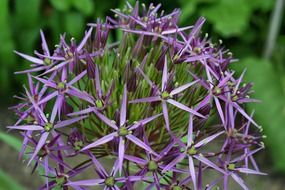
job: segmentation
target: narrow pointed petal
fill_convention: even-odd
[[[187,30],[188,30],[194,27],[192,26],[188,26],[180,28],[166,30],[162,32],[162,35],[172,34],[181,32]]]
[[[220,120],[221,119],[224,126],[226,129],[225,117],[224,112],[220,103],[219,99],[216,97],[214,97],[215,102],[218,112],[220,116]]]
[[[119,146],[118,150],[119,148],[118,155],[118,164],[119,172],[120,176],[122,174],[123,164],[124,159],[125,147],[125,142],[123,138],[121,137],[120,136],[119,142]]]
[[[143,126],[157,118],[161,116],[163,114],[157,114],[157,115],[144,119],[139,121],[135,124],[129,128],[129,130],[133,130],[139,127],[139,126]]]
[[[191,175],[192,180],[194,188],[194,190],[197,190],[197,183],[195,169],[193,158],[190,156],[188,156],[189,166],[189,171]]]
[[[229,183],[229,175],[227,174],[228,175],[224,175],[223,179],[224,177],[223,184],[224,190],[230,190],[228,189]]]
[[[91,158],[93,163],[97,170],[100,174],[101,175],[105,177],[108,177],[108,175],[105,169],[102,165],[91,152],[87,153],[89,154]]]
[[[176,101],[172,99],[168,99],[167,102],[181,109],[193,114],[202,118],[204,118],[206,117],[196,111],[192,109],[191,109],[184,105],[179,102]]]
[[[33,57],[25,54],[23,54],[17,51],[14,51],[15,53],[27,60],[34,63],[42,65],[43,64],[45,64],[42,62],[44,61],[38,58]]]
[[[170,170],[177,164],[181,162],[186,156],[186,154],[182,153],[180,154],[178,155],[180,156],[178,156],[167,165],[166,165],[162,171],[162,173],[164,173]]]
[[[39,76],[42,76],[55,71],[59,70],[63,67],[69,63],[70,63],[71,60],[67,60],[65,61],[64,61],[54,66],[46,71],[42,74]]]
[[[118,130],[118,128],[115,123],[99,112],[100,111],[94,110],[94,112],[99,119],[106,124],[116,130]]]
[[[191,146],[191,145],[193,141],[193,118],[192,114],[190,114],[188,123],[188,127],[187,140],[187,145],[188,147]]]
[[[47,58],[51,60],[58,61],[62,61],[66,59],[64,57],[59,55],[53,56],[52,56],[45,54],[40,53],[36,50],[35,49],[34,54],[37,55],[39,57]]]
[[[163,112],[165,123],[166,128],[169,132],[170,131],[170,127],[169,118],[167,105],[165,101],[163,101],[162,104]]]
[[[249,121],[254,125],[257,127],[259,127],[257,123],[242,109],[237,103],[233,102],[232,104],[234,108],[235,107],[247,120],[248,118],[248,122]]]
[[[117,133],[118,132],[114,132],[112,133],[107,135],[99,139],[83,148],[82,151],[87,150],[91,148],[97,147],[98,146],[104,144],[113,140]]]
[[[50,52],[45,38],[44,34],[42,30],[40,30],[41,39],[42,43],[42,48],[44,52],[46,55],[50,56]]]
[[[237,168],[236,170],[242,173],[250,174],[261,175],[268,175],[265,173],[261,172],[246,168]]]
[[[38,154],[41,149],[44,145],[45,144],[49,134],[48,132],[44,132],[41,136],[35,149],[28,163],[29,166],[30,164]]]
[[[59,108],[61,107],[62,101],[62,96],[61,95],[57,97],[56,100],[55,104],[54,104],[50,119],[50,122],[53,123],[54,123],[56,116],[57,113]]]
[[[234,73],[233,71],[231,74],[229,74],[219,82],[218,87],[222,87],[224,85],[230,80],[230,77],[231,79]]]
[[[235,87],[233,93],[233,94],[237,94],[236,93],[242,81],[246,71],[246,69],[244,69],[238,80],[237,79]]]
[[[94,105],[94,101],[93,99],[88,93],[84,92],[81,91],[74,87],[71,87],[71,85],[66,93],[70,94],[72,96],[78,97],[79,99],[84,100]]]
[[[199,32],[203,25],[206,20],[204,17],[200,17],[196,23],[195,24],[193,28],[188,37],[188,39],[183,49],[180,51],[179,56],[181,56],[187,49],[190,45],[190,44],[194,37]]]
[[[226,172],[220,168],[215,164],[203,156],[201,155],[194,155],[193,157],[198,160],[205,164],[206,165],[213,168],[214,169],[224,174],[226,174]]]
[[[58,91],[54,91],[56,92],[53,92],[48,95],[42,99],[38,102],[38,105],[40,105],[47,102],[58,95]]]
[[[215,139],[220,136],[220,135],[225,133],[226,132],[222,131],[218,133],[210,136],[202,140],[194,145],[196,149],[197,148],[201,148],[199,147],[204,146]]]
[[[43,109],[40,109],[38,105],[35,101],[34,99],[26,88],[24,87],[26,94],[27,95],[29,100],[32,104],[35,109],[39,114],[42,120],[46,123],[48,122],[48,121],[42,110]]]
[[[68,114],[68,116],[83,115],[88,114],[92,112],[94,112],[95,108],[96,107],[90,107],[88,108],[87,108],[83,110],[76,112],[75,112]]]
[[[150,97],[138,99],[130,101],[128,102],[131,103],[147,103],[161,101],[161,98],[158,96],[152,96],[154,97]]]
[[[57,85],[55,83],[45,79],[38,77],[33,77],[42,83],[46,86],[51,87],[55,89],[57,89]]]
[[[86,70],[82,72],[69,82],[68,81],[68,85],[73,85],[74,84],[81,79],[83,78],[81,77],[83,77],[87,74],[87,70]]]
[[[79,45],[78,46],[76,50],[78,51],[78,52],[82,50],[82,49],[85,45],[87,41],[90,37],[93,29],[93,27],[92,27],[88,30],[87,35],[86,33],[83,39]]]
[[[42,66],[40,67],[35,67],[35,68],[22,71],[18,71],[14,73],[16,74],[24,74],[40,71],[46,69],[46,66]]]
[[[142,35],[157,37],[162,38],[162,39],[167,41],[168,39],[167,37],[157,33],[153,32],[144,31],[138,30],[123,29],[121,30],[125,32],[132,33]]]
[[[143,142],[139,139],[133,135],[130,134],[130,135],[125,136],[131,141],[138,146],[151,153],[157,156],[158,156],[156,152],[151,149],[152,148],[148,146]]]
[[[79,117],[78,117],[62,121],[61,121],[54,126],[54,128],[58,128],[56,129],[63,127],[73,124],[77,122],[86,118],[88,116],[81,116]]]
[[[68,182],[67,185],[74,186],[93,186],[104,185],[104,179],[93,179],[91,180],[84,180],[73,182]]]
[[[124,155],[124,158],[132,162],[142,165],[146,165],[147,163],[147,161],[141,158],[136,157],[131,155]]]
[[[9,126],[6,128],[13,129],[23,130],[30,131],[36,131],[43,130],[43,127],[38,125],[21,125],[17,126]]]
[[[121,106],[120,115],[120,126],[122,126],[126,123],[127,107],[127,89],[125,84],[124,88],[124,92],[123,93]]]
[[[247,186],[246,186],[244,182],[239,176],[234,173],[232,173],[230,174],[235,181],[245,190],[249,190]]]
[[[183,91],[195,84],[200,80],[195,80],[195,81],[185,84],[175,89],[170,92],[170,95],[174,95],[178,94]]]
[[[199,61],[203,59],[207,59],[212,57],[210,55],[206,55],[202,54],[204,55],[195,55],[190,57],[185,60],[185,62],[192,62]]]
[[[164,91],[166,87],[168,78],[168,73],[167,62],[167,58],[165,55],[164,67],[163,68],[162,83],[161,91]]]

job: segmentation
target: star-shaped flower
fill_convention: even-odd
[[[31,125],[24,125],[8,126],[7,128],[11,129],[15,129],[25,131],[39,131],[41,135],[36,147],[28,163],[28,165],[30,164],[33,159],[37,156],[39,152],[45,144],[47,139],[48,139],[49,134],[53,133],[53,136],[56,135],[55,129],[57,129],[68,126],[81,120],[87,117],[88,116],[82,116],[57,122],[55,124],[55,114],[52,114],[50,119],[48,121],[48,119],[40,109],[37,110],[41,113],[39,113],[39,119],[35,124]]]
[[[161,102],[162,104],[163,113],[165,121],[166,129],[170,132],[169,115],[167,105],[167,103],[171,104],[178,108],[193,114],[199,117],[204,118],[206,117],[202,115],[196,111],[173,99],[173,96],[177,95],[193,85],[198,82],[198,80],[188,83],[174,89],[169,92],[167,89],[168,79],[167,58],[165,57],[163,72],[162,79],[161,90],[140,70],[142,75],[151,87],[156,87],[157,91],[156,95],[151,97],[143,98],[130,101],[130,103],[136,103],[149,102],[147,103],[154,102]]]
[[[128,124],[126,119],[127,117],[127,90],[125,85],[122,100],[120,112],[120,121],[119,125],[116,125],[113,121],[109,119],[100,112],[95,109],[93,111],[99,119],[114,130],[115,131],[99,139],[83,148],[82,151],[85,150],[96,147],[100,145],[104,144],[113,140],[116,138],[119,138],[118,151],[118,156],[119,170],[121,174],[124,157],[125,149],[125,140],[127,139],[143,149],[156,155],[155,151],[154,151],[148,146],[138,138],[134,135],[132,134],[134,130],[145,125],[155,119],[159,117],[161,114],[156,115],[136,122],[130,125]]]

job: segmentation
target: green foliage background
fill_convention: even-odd
[[[207,24],[203,27],[204,32],[208,32],[215,42],[215,40],[222,39],[226,47],[232,51],[236,58],[240,58],[240,62],[233,67],[240,72],[245,68],[247,68],[246,80],[254,82],[255,84],[254,88],[256,92],[254,97],[259,99],[263,102],[258,105],[255,104],[249,105],[248,109],[256,109],[256,120],[262,125],[267,136],[266,142],[267,148],[267,153],[273,161],[274,171],[285,173],[285,153],[283,145],[285,142],[285,105],[284,99],[285,91],[285,29],[279,32],[273,54],[270,59],[263,59],[263,52],[270,25],[270,16],[274,10],[275,0],[163,0],[159,1],[151,1],[156,4],[162,2],[164,10],[168,12],[176,7],[182,9],[181,21],[181,25],[192,25],[199,16],[205,16],[207,20]],[[12,95],[18,93],[26,77],[13,75],[14,71],[22,70],[28,67],[28,64],[13,53],[14,49],[28,54],[32,54],[34,49],[38,49],[40,45],[40,39],[39,30],[43,29],[47,36],[50,47],[59,41],[59,35],[65,32],[69,36],[78,39],[82,36],[87,23],[96,21],[97,16],[103,19],[106,15],[112,15],[109,9],[124,6],[125,0],[16,0],[0,0],[0,94],[2,103],[1,108],[5,109],[6,105],[12,103]],[[5,189],[21,189],[4,172],[0,170],[0,184],[6,184]],[[16,148],[15,139],[7,141],[7,137],[3,138],[0,134],[0,141],[10,144]],[[281,29],[285,27],[285,19],[282,20]],[[142,2],[148,4],[151,2],[147,0]],[[130,0],[132,4],[136,0]]]

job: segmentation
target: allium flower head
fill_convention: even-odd
[[[127,3],[123,10],[115,9],[113,18],[108,16],[105,21],[98,19],[96,23],[89,24],[84,37],[78,43],[74,38],[68,40],[62,35],[58,44],[53,51],[48,47],[43,31],[40,32],[42,43],[42,52],[35,51],[34,57],[16,52],[21,57],[31,62],[31,68],[17,73],[27,74],[29,85],[25,89],[25,95],[17,98],[22,102],[12,108],[20,119],[8,129],[20,130],[23,137],[23,147],[19,156],[26,154],[29,158],[28,164],[35,163],[34,168],[44,167],[46,182],[40,189],[84,189],[101,187],[106,190],[157,189],[179,190],[188,189],[199,190],[219,187],[228,190],[228,182],[231,178],[244,189],[248,189],[242,178],[242,173],[262,175],[254,159],[254,155],[264,147],[260,133],[261,127],[253,120],[253,114],[248,114],[244,108],[248,102],[258,102],[250,97],[252,84],[243,82],[244,72],[235,79],[235,72],[227,67],[234,62],[233,54],[220,43],[212,42],[208,36],[203,34],[202,29],[206,18],[200,17],[194,25],[178,27],[180,11],[176,8],[170,15],[159,10],[162,5],[141,5],[137,2],[134,7]],[[115,32],[121,36],[114,42],[110,34]]]

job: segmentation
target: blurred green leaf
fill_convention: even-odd
[[[4,92],[7,88],[8,90],[9,82],[9,74],[9,70],[15,62],[15,60],[14,56],[12,52],[14,48],[14,44],[13,39],[11,34],[11,30],[9,20],[10,16],[9,11],[9,7],[8,0],[1,0],[0,3],[0,30],[1,28],[0,36],[0,40],[1,44],[0,49],[0,63],[1,61],[0,68],[1,72],[0,73],[0,86]]]
[[[76,7],[79,11],[88,16],[91,15],[92,15],[93,11],[94,13],[95,4],[94,6],[94,1],[90,0],[73,0],[73,4],[75,8]]]
[[[206,17],[213,25],[216,31],[218,32],[225,37],[237,36],[242,34],[245,30],[248,25],[250,17],[251,10],[247,0],[236,0],[232,1],[226,0],[219,0],[219,1],[211,6],[208,6],[201,10],[202,14],[202,15]]]
[[[20,0],[16,0],[15,3],[15,13],[14,18],[15,16],[16,27],[19,27],[20,31],[27,28],[31,28],[37,26],[37,24],[40,18],[40,9],[41,1],[39,0],[24,0],[26,1]],[[19,32],[22,33],[24,32]]]
[[[79,42],[79,38],[83,32],[85,27],[85,24],[84,19],[82,15],[76,12],[68,12],[70,13],[66,13],[64,17],[64,21],[65,27],[67,34],[69,34],[73,37]]]
[[[248,1],[249,4],[252,8],[257,9],[264,11],[268,11],[272,9],[273,5],[275,2],[276,1],[264,0],[255,0],[251,1]]]
[[[268,137],[265,141],[269,148],[266,150],[270,152],[274,160],[274,167],[276,171],[281,171],[285,172],[285,159],[284,142],[285,130],[284,126],[285,120],[285,106],[284,95],[280,79],[270,62],[261,59],[255,58],[246,58],[239,64],[239,68],[243,68],[247,67],[247,73],[245,79],[248,81],[254,82],[254,88],[255,92],[253,97],[259,99],[263,102],[259,104],[249,104],[249,108],[257,110],[256,111],[255,117],[259,124],[263,126],[265,133]]]
[[[23,188],[10,176],[6,174],[0,169],[0,190],[24,190],[24,188]]]
[[[3,132],[0,131],[0,141],[1,141],[15,149],[15,150],[19,152],[20,151],[22,146],[22,142],[17,138],[7,133]],[[37,171],[39,174],[40,175],[44,175],[45,171],[44,173],[44,168],[41,166],[40,165],[37,169]],[[1,187],[1,173],[0,176],[0,190],[2,190]],[[41,177],[43,181],[45,181],[45,177],[43,176]],[[4,189],[6,190],[10,190],[9,187],[8,189]],[[26,155],[24,155],[24,158],[26,158]],[[34,160],[32,163],[34,164]],[[15,190],[17,190],[16,188]]]
[[[65,11],[69,10],[72,4],[72,0],[50,0],[50,1],[54,8],[55,8],[60,11]]]
[[[198,1],[196,0],[181,0],[179,1],[181,5],[184,5],[181,8],[181,19],[180,17],[181,22],[184,22],[191,16],[195,13],[198,3]]]
[[[0,132],[0,141],[3,141],[4,143],[9,145],[15,149],[15,150],[20,151],[22,144],[20,140],[13,136],[9,134],[4,132]]]
[[[6,174],[1,170],[0,171],[0,190],[24,190],[14,179]],[[15,149],[15,150],[20,151],[20,150],[22,144],[18,139],[13,136],[3,132],[0,132],[0,141],[4,142],[4,143],[9,145]]]

